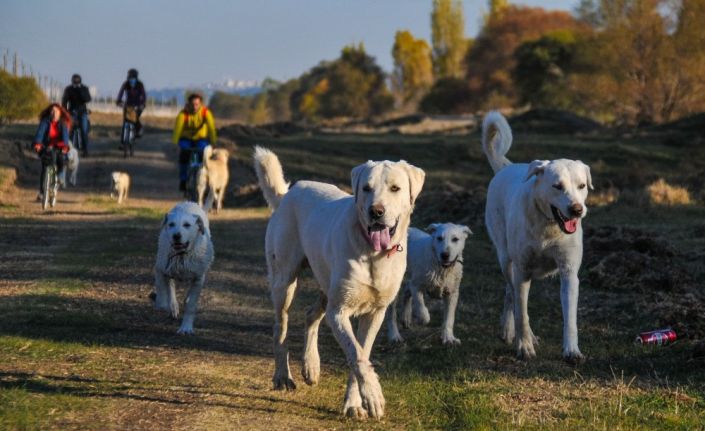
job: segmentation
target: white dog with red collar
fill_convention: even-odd
[[[351,173],[353,196],[330,184],[308,181],[297,182],[290,190],[284,179],[282,168],[276,154],[256,146],[254,158],[259,184],[268,203],[274,211],[267,228],[265,246],[268,274],[275,314],[274,337],[275,372],[273,382],[275,389],[296,389],[289,367],[287,342],[288,326],[288,310],[295,294],[298,274],[304,263],[308,262],[320,287],[320,299],[307,310],[305,343],[302,374],[307,384],[316,384],[320,376],[320,361],[317,344],[319,323],[325,316],[351,367],[343,409],[346,415],[354,417],[381,417],[384,413],[385,401],[378,378],[369,359],[372,346],[384,318],[387,307],[397,295],[406,267],[407,232],[414,203],[422,188],[425,176],[423,171],[405,162],[368,162],[354,168]],[[351,317],[359,318],[357,333],[352,328]]]

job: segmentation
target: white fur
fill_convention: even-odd
[[[519,358],[530,358],[535,356],[534,344],[538,342],[530,327],[527,304],[531,280],[558,273],[561,281],[561,299],[563,315],[563,357],[570,362],[582,361],[583,357],[578,347],[577,310],[579,283],[577,275],[582,259],[582,219],[586,214],[585,200],[592,185],[589,167],[581,162],[566,159],[533,161],[529,164],[512,164],[504,156],[511,146],[511,132],[506,120],[498,112],[491,112],[483,122],[483,148],[496,174],[489,184],[485,217],[488,233],[496,248],[500,266],[506,282],[504,309],[501,318],[503,339],[508,343],[514,342]],[[564,233],[553,213],[552,206],[577,222],[577,230],[571,234]],[[583,214],[571,214],[570,205],[578,205]],[[497,133],[490,139],[492,132]]]
[[[79,167],[79,155],[77,150],[72,146],[71,146],[67,154],[68,162],[66,166],[68,181],[72,186],[76,186],[77,180],[77,174]]]
[[[130,186],[130,177],[127,173],[116,171],[112,172],[112,185],[111,198],[117,198],[117,203],[120,204],[127,199]]]
[[[305,342],[302,374],[307,384],[317,384],[320,374],[320,362],[317,344],[319,323],[325,316],[351,367],[343,409],[345,414],[357,418],[383,416],[385,402],[377,376],[369,359],[375,337],[384,319],[386,309],[398,292],[406,266],[406,251],[387,254],[397,245],[406,250],[407,231],[414,202],[421,190],[425,175],[423,171],[405,162],[368,162],[353,169],[351,174],[354,196],[350,195],[329,184],[301,180],[289,190],[278,157],[268,150],[255,148],[255,167],[264,196],[274,211],[267,228],[265,246],[269,279],[275,314],[274,339],[275,370],[273,382],[275,388],[295,389],[289,366],[287,342],[288,324],[288,310],[295,294],[298,272],[307,260],[320,287],[320,299],[307,310]],[[389,227],[397,225],[388,249],[376,253],[362,232],[373,224],[370,213],[371,206],[384,205],[384,214],[376,221]],[[359,318],[357,334],[353,330],[351,319],[354,315]]]
[[[408,279],[399,295],[402,299],[402,324],[406,327],[411,326],[412,314],[412,300],[415,315],[422,325],[429,324],[430,316],[424,301],[424,292],[435,298],[442,298],[444,302],[444,316],[441,335],[443,345],[458,345],[462,342],[454,336],[453,328],[463,270],[463,252],[466,239],[472,232],[468,227],[449,223],[443,224],[432,224],[427,227],[428,233],[413,228],[409,229],[408,240],[407,265]],[[397,312],[396,308],[397,298],[387,311],[388,339],[392,342],[404,342],[397,327]]]
[[[209,145],[204,152],[204,164],[207,170],[207,183],[209,191],[206,201],[205,208],[208,212],[212,208],[214,203],[216,213],[222,209],[223,200],[228,182],[229,178],[228,164],[229,152],[223,148],[212,150]]]
[[[159,236],[156,263],[154,268],[155,274],[155,290],[156,294],[155,307],[161,310],[168,310],[173,318],[178,318],[179,308],[175,292],[175,282],[183,282],[189,285],[185,303],[184,317],[177,334],[192,334],[199,296],[205,282],[206,275],[214,259],[214,253],[207,215],[195,202],[182,202],[171,209],[164,219]]]

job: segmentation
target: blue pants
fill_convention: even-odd
[[[203,163],[203,152],[205,147],[209,145],[209,141],[206,139],[202,139],[194,141],[187,139],[180,139],[178,143],[180,149],[179,162],[179,175],[181,181],[186,181],[188,178],[188,170],[192,155],[195,151],[197,154],[199,163]]]
[[[81,113],[76,111],[73,115],[73,120],[75,124],[73,127],[80,127],[81,137],[83,148],[77,148],[77,150],[82,150],[85,152],[87,152],[89,145],[88,137],[90,124],[89,123],[88,112]]]

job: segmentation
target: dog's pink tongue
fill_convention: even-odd
[[[383,230],[375,231],[370,232],[370,241],[375,251],[379,252],[379,251],[388,249],[391,241],[389,232],[389,228],[385,227]]]
[[[564,227],[567,233],[573,233],[577,230],[577,226],[579,218],[574,218],[576,219],[572,219],[565,221],[564,222]]]

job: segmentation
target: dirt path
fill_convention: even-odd
[[[81,160],[77,187],[61,191],[55,210],[43,213],[36,199],[33,177],[39,171],[23,172],[21,185],[2,211],[0,222],[0,310],[5,316],[0,323],[0,337],[34,340],[23,350],[11,352],[14,360],[0,363],[0,387],[23,388],[37,410],[43,407],[36,399],[57,393],[77,395],[65,403],[54,401],[53,414],[39,422],[41,426],[145,429],[234,427],[327,428],[340,427],[337,412],[342,392],[332,400],[321,396],[319,388],[302,388],[296,395],[271,391],[271,315],[260,246],[268,213],[265,209],[227,209],[210,219],[217,256],[199,307],[195,337],[180,337],[174,334],[179,324],[152,310],[147,297],[152,285],[151,270],[161,216],[180,198],[174,149],[167,134],[149,135],[139,142],[135,157],[125,160],[115,147],[115,137],[98,137],[89,158]],[[108,198],[112,170],[124,170],[132,176],[130,199],[121,207]],[[342,375],[328,384],[343,385]]]

